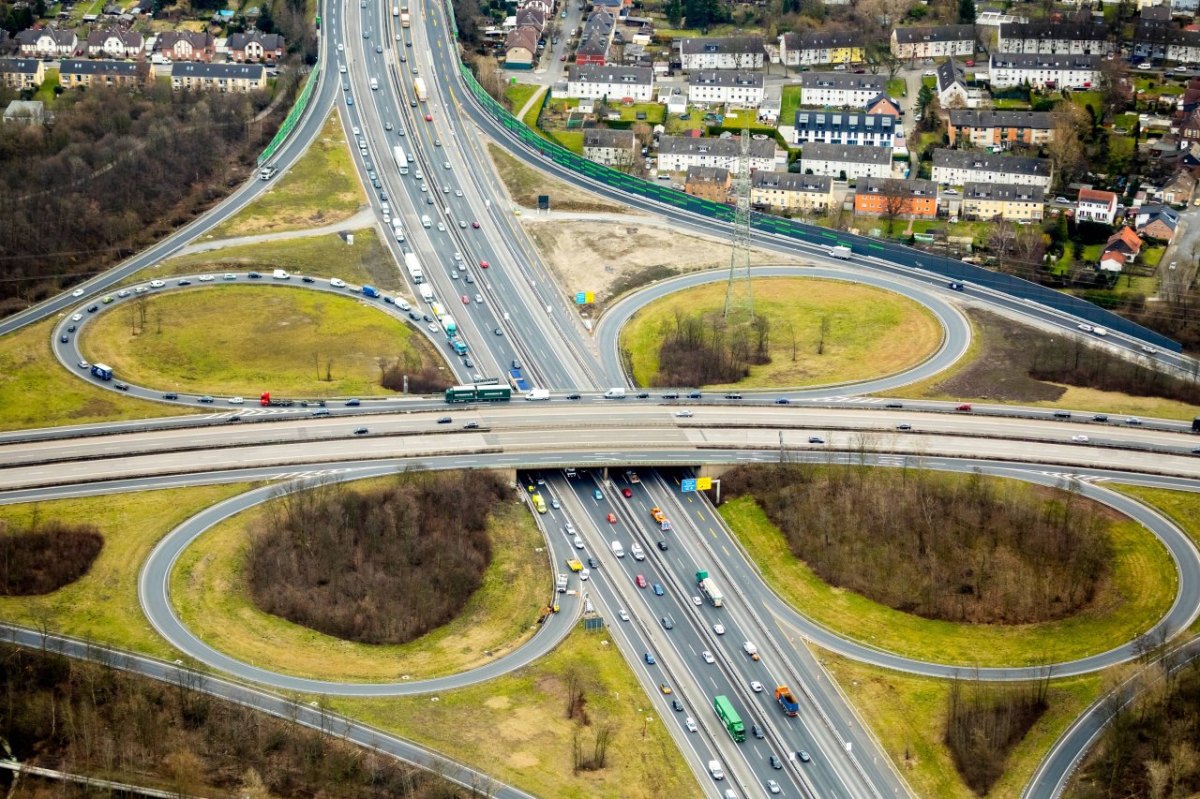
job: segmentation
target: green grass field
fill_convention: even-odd
[[[801,87],[798,85],[785,85],[782,90],[781,101],[780,124],[785,125],[793,125],[795,121],[795,113],[800,106],[801,100]]]
[[[177,652],[159,637],[141,612],[137,594],[138,572],[153,546],[170,530],[207,507],[251,488],[247,483],[118,494],[34,503],[0,506],[0,520],[27,526],[33,519],[96,524],[104,537],[104,547],[88,573],[81,579],[50,594],[33,597],[0,597],[0,618],[19,624],[41,628],[164,658],[178,658]]]
[[[649,700],[607,632],[584,632],[580,626],[551,653],[527,667],[494,680],[432,696],[329,700],[330,708],[390,732],[397,733],[469,763],[532,794],[557,799],[670,799],[699,796],[703,793],[667,730],[664,717],[672,713],[662,700]],[[607,768],[596,771],[573,771],[571,753],[575,731],[579,728],[581,747],[590,756],[596,730],[607,724],[612,730]],[[568,683],[573,673],[581,682],[589,724],[581,729],[564,714]],[[698,707],[687,710],[694,716],[711,711]]]
[[[783,535],[752,499],[743,497],[721,505],[722,517],[738,536],[770,586],[792,606],[821,625],[870,646],[914,658],[967,667],[1022,666],[1080,658],[1125,643],[1156,622],[1171,605],[1178,585],[1174,563],[1158,539],[1131,520],[1121,521],[1113,526],[1114,572],[1090,610],[1059,621],[1024,625],[973,625],[929,620],[891,609],[857,594],[830,586],[790,552]]]
[[[215,284],[208,288],[153,296],[147,300],[147,321],[135,332],[130,328],[137,305],[125,304],[94,319],[81,343],[88,360],[111,364],[128,382],[182,392],[255,397],[264,390],[307,397],[392,394],[379,385],[380,361],[412,358],[424,365],[442,360],[411,326],[375,309],[367,309],[358,299],[280,286],[264,287]],[[333,378],[326,381],[327,364]]]
[[[862,285],[805,278],[754,279],[755,312],[771,319],[770,348],[772,363],[752,368],[750,377],[738,384],[744,387],[818,385],[854,380],[898,372],[927,358],[939,345],[943,334],[935,318],[922,307],[900,296]],[[621,334],[621,347],[631,353],[634,378],[638,385],[649,385],[657,370],[664,325],[671,323],[676,314],[720,312],[727,287],[721,282],[677,292],[642,309],[627,323]],[[823,355],[816,355],[822,317],[828,317],[830,326]],[[796,359],[792,358],[792,330],[796,337]]]
[[[248,526],[267,512],[260,506],[214,527],[183,554],[171,576],[171,599],[177,612],[193,632],[213,646],[230,655],[262,667],[311,678],[374,682],[399,680],[403,674],[420,679],[468,670],[514,648],[530,636],[552,580],[544,557],[537,550],[545,543],[524,505],[513,502],[498,507],[490,526],[494,559],[485,572],[483,585],[468,601],[461,614],[451,622],[405,645],[370,645],[335,638],[258,610],[250,598],[243,574]],[[354,487],[365,489],[374,480]]]
[[[544,90],[545,87],[529,84],[516,83],[505,86],[505,97],[508,102],[511,113],[516,114],[520,112],[531,97]]]
[[[284,268],[295,275],[308,274],[319,277],[338,277],[356,285],[368,283],[388,292],[406,293],[407,289],[398,265],[382,245],[374,228],[353,231],[354,243],[350,246],[341,236],[334,234],[259,242],[234,246],[172,258],[125,281],[126,285],[145,281],[152,278],[178,275],[256,270],[269,272],[275,267]]]
[[[907,83],[905,79],[901,78],[895,78],[887,82],[886,87],[886,92],[888,96],[894,99],[902,98],[907,96]]]
[[[344,132],[337,114],[333,113],[326,122],[321,134],[298,162],[284,174],[275,178],[272,186],[249,205],[211,231],[203,240],[228,238],[289,230],[298,230],[329,225],[352,216],[366,201],[363,187],[354,168]]]

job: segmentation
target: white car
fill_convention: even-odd
[[[694,605],[698,606],[702,605],[702,601],[700,597],[698,596],[693,596],[692,601]]]
[[[459,252],[455,252],[454,255],[454,259],[456,262],[460,262],[464,259],[463,258],[462,254]]]
[[[344,280],[337,278],[330,278],[330,284],[332,287],[343,288],[347,286]]]
[[[752,690],[757,693],[760,693],[765,689],[762,683],[758,681],[751,681],[749,685]]]
[[[483,298],[481,294],[477,293],[474,298],[475,302],[478,304],[482,304],[483,302]]]
[[[772,794],[781,794],[781,789],[777,781],[772,779],[767,781],[766,785],[768,790]]]
[[[91,364],[87,360],[82,360],[77,363],[78,368],[88,370],[86,369],[90,369]]]
[[[77,313],[71,316],[71,321],[75,322],[79,322],[83,319],[83,315],[81,313]]]
[[[618,610],[618,615],[622,622],[623,621],[628,622],[630,618],[627,612],[623,608]]]
[[[1089,436],[1080,434],[1082,435],[1072,435],[1072,441],[1078,443],[1087,443],[1089,440]]]
[[[215,279],[213,275],[202,275],[197,278],[201,282],[210,282]]]
[[[579,574],[581,581],[587,581],[590,577],[590,573],[591,573],[589,568],[583,568]]]
[[[685,720],[685,725],[689,732],[695,733],[699,730],[695,721],[692,717],[687,717]]]
[[[238,279],[236,273],[225,273],[223,276],[223,280],[229,281]]]
[[[124,298],[130,296],[131,292],[127,289],[122,289],[117,292],[117,297]]]
[[[1077,325],[1078,329],[1084,332],[1093,332],[1094,328],[1090,325],[1083,323]]]
[[[711,652],[712,651],[704,650],[701,655],[705,663],[710,664],[715,663],[715,658]]]
[[[143,294],[147,292],[148,288],[144,285],[140,285],[134,288],[135,294]]]
[[[71,297],[79,297],[83,296],[84,292],[83,288],[78,288],[71,293]]]
[[[244,398],[239,396],[235,396],[228,399],[228,403],[235,405],[240,405],[244,404]]]
[[[674,417],[685,418],[689,418],[693,417],[693,413],[691,410],[683,409],[674,413]]]
[[[152,288],[161,288],[165,286],[165,282],[161,280],[155,280],[150,281],[149,286]]]
[[[720,623],[715,623],[712,628],[715,634],[720,635],[724,635],[725,631],[724,625]]]

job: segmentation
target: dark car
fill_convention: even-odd
[[[799,750],[796,754],[801,761],[802,762],[807,763],[811,761],[811,757],[807,751],[803,750]]]
[[[960,291],[960,292],[964,290],[964,287],[962,283],[954,281],[948,282],[948,287],[953,290]]]
[[[437,422],[439,424],[447,424],[452,422],[452,418],[449,416],[438,417]]]
[[[580,400],[582,396],[578,393],[571,393],[566,396],[566,399],[571,400]]]
[[[702,392],[698,391],[693,391],[688,393],[687,397],[690,399],[698,399],[702,398]]]
[[[76,325],[72,324],[67,328],[67,332],[70,333],[74,333],[77,329]]]
[[[346,407],[357,407],[361,405],[360,400],[356,398],[353,398],[346,401],[345,404]]]
[[[87,308],[88,313],[93,313],[99,310],[99,306],[97,304],[93,304]]]
[[[684,706],[679,699],[672,699],[672,707],[675,711],[680,712],[684,711]]]
[[[589,557],[587,560],[588,567],[592,569],[598,569],[600,565],[598,561],[595,557]]]
[[[364,435],[368,433],[368,428],[364,427],[361,427],[354,430],[354,435]]]
[[[480,426],[479,422],[475,421],[467,422],[463,427],[463,429],[478,429]]]
[[[900,424],[895,428],[899,431],[911,431],[913,427],[909,424]]]
[[[1105,414],[1097,414],[1092,416],[1092,421],[1101,422],[1107,422],[1109,417]]]
[[[65,344],[70,342],[69,341],[69,336],[68,336],[64,334],[60,336],[60,342]]]
[[[765,734],[760,726],[754,723],[751,728],[751,732],[754,738],[759,739],[765,738]]]
[[[885,408],[890,409],[899,409],[903,408],[903,404],[898,402],[890,402],[885,405]]]
[[[667,543],[663,540],[659,540],[655,543],[660,551],[668,551],[669,548]]]
[[[786,405],[790,404],[790,399],[786,397],[778,397],[774,402],[779,405]]]
[[[206,395],[198,398],[198,402],[208,404],[212,404],[215,400],[210,396]]]
[[[162,395],[163,400],[178,400],[178,394],[174,392],[167,392]]]
[[[769,762],[772,768],[778,770],[782,769],[783,765],[779,758],[772,754],[769,758]]]
[[[257,272],[248,272],[248,278],[253,279],[261,279],[262,275]]]
[[[179,286],[187,286],[191,285],[191,281],[187,279],[180,279],[177,284]]]
[[[303,283],[315,283],[315,279],[313,277],[309,276],[304,276],[301,278]]]
[[[648,396],[650,396],[648,392],[640,392],[636,395],[638,399],[645,399],[650,397]]]
[[[678,399],[679,395],[678,393],[670,392],[662,395],[664,399]]]
[[[656,665],[656,660],[651,653],[644,653],[644,660],[646,664],[651,665]]]
[[[661,617],[661,622],[664,629],[669,630],[673,629],[674,623],[672,619],[668,616]]]
[[[739,393],[728,393],[723,397],[728,400],[740,400],[744,397]]]
[[[115,381],[113,384],[114,388],[123,391],[128,391],[130,386],[126,383],[119,381]]]

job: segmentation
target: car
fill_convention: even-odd
[[[661,618],[661,623],[664,629],[669,630],[673,629],[674,625],[673,619],[669,616],[665,616]]]
[[[571,393],[566,396],[566,400],[580,400],[582,396],[578,393]]]
[[[673,693],[672,689],[668,684],[664,682],[659,684],[659,689],[663,695],[670,695]]]
[[[73,325],[68,326],[67,331],[68,333],[72,333],[76,332],[77,327],[75,324],[71,324]]]
[[[1089,436],[1080,434],[1078,435],[1073,435],[1071,440],[1076,443],[1087,443],[1089,440]]]
[[[640,392],[635,396],[639,399],[646,399],[650,397],[649,392]]]
[[[681,701],[677,699],[672,699],[672,708],[677,712],[681,712],[684,710],[684,706]]]
[[[757,693],[760,693],[765,689],[762,683],[756,680],[749,682],[750,689]]]
[[[310,284],[315,283],[315,279],[310,276],[302,276],[301,278],[302,282]]]
[[[595,569],[599,568],[599,564],[598,560],[594,557],[587,557],[587,563],[590,569]]]
[[[110,295],[106,295],[102,300],[102,304],[110,304],[114,302],[114,297]]]
[[[593,498],[597,500],[603,500],[603,495],[602,490],[596,487],[593,491]]]
[[[479,260],[479,267],[482,269],[487,269],[490,267],[490,263],[486,260]]]
[[[83,296],[84,292],[84,288],[78,288],[71,293],[71,297],[79,297]]]
[[[728,393],[724,395],[724,399],[731,400],[740,400],[744,397],[739,393]]]
[[[656,665],[656,660],[653,654],[646,652],[643,656],[645,663],[649,665]]]
[[[147,286],[139,285],[134,288],[134,292],[139,295],[145,293],[149,290]]]
[[[122,289],[117,292],[117,297],[124,298],[130,296],[131,292],[127,289]]]
[[[566,54],[564,54],[560,56],[560,62],[564,62],[568,59],[567,58]]]
[[[580,580],[582,581],[586,581],[590,579],[591,572],[589,568],[584,568],[579,572]]]
[[[885,408],[890,409],[900,409],[904,408],[903,403],[895,402],[890,402],[885,404]]]
[[[481,294],[477,292],[474,296],[474,301],[478,304],[482,304],[483,302],[483,298]]]
[[[162,399],[167,400],[178,400],[178,394],[174,392],[168,392],[162,394]]]
[[[354,435],[364,435],[368,433],[368,428],[364,427],[359,427],[354,430]]]
[[[1066,197],[1062,196],[1058,196],[1054,198],[1054,202],[1061,204],[1069,204],[1070,201]]]
[[[963,403],[956,406],[955,410],[959,411],[970,412],[972,409],[972,405],[969,403]]]
[[[434,142],[434,146],[437,147],[441,147],[441,144],[440,139],[435,138]]]
[[[478,421],[471,421],[463,425],[463,429],[477,429],[481,426]]]
[[[399,58],[400,62],[405,63],[407,62],[406,54],[402,53],[399,56]],[[407,45],[411,47],[411,44]]]
[[[346,102],[347,106],[353,106],[354,104],[352,96],[347,95],[346,100]]]
[[[702,651],[701,656],[705,663],[710,664],[715,664],[715,658],[712,653],[712,652],[708,650]]]
[[[355,398],[351,398],[346,401],[345,404],[346,407],[357,407],[361,405],[360,399]]]
[[[667,543],[663,540],[659,540],[655,543],[658,549],[663,552],[668,551],[669,547]]]
[[[340,53],[341,52],[345,49],[343,43],[338,42],[337,49]]]
[[[91,364],[85,360],[81,360],[77,363],[77,367],[83,369],[90,369]]]
[[[900,424],[895,428],[899,431],[911,431],[913,427],[909,424]]]
[[[473,276],[468,271],[464,276],[464,281],[469,284],[474,284],[475,280]]]
[[[674,412],[673,416],[680,418],[692,418],[694,415],[692,411],[688,409],[682,409]]]
[[[444,417],[439,417],[436,421],[437,424],[446,424],[451,423],[453,417],[447,416],[442,416]]]
[[[260,273],[253,271],[248,273],[247,277],[251,279],[260,279],[263,277]]]
[[[1081,323],[1076,326],[1080,331],[1087,332],[1093,332],[1094,328],[1090,325],[1085,323]]]
[[[1108,418],[1107,414],[1096,414],[1092,416],[1092,421],[1099,422],[1107,422]]]
[[[1174,72],[1179,73],[1185,73],[1189,71],[1188,67],[1181,65],[1177,65],[1173,70]]]
[[[1137,426],[1143,425],[1139,417],[1133,416],[1129,416],[1125,421],[1126,425]]]
[[[198,402],[206,404],[212,404],[214,401],[213,397],[208,395],[204,395],[197,398]]]
[[[685,725],[689,732],[693,733],[698,732],[698,728],[695,720],[691,717],[687,717],[685,720]]]
[[[338,278],[330,278],[329,282],[331,287],[342,288],[346,287],[347,283],[343,280]]]
[[[365,29],[363,32],[363,38],[365,39],[369,39],[370,33],[370,31]]]
[[[698,391],[692,391],[686,396],[690,399],[698,399],[702,398],[702,392]]]
[[[922,74],[924,78],[925,77],[936,77],[937,74],[935,70],[929,69],[931,70],[924,70]]]
[[[618,615],[621,621],[629,622],[630,618],[627,612],[622,608],[618,608]]]
[[[1140,350],[1144,353],[1153,355],[1157,353],[1157,350],[1153,347],[1149,345],[1141,345]]]
[[[469,357],[465,357],[463,360],[463,365],[468,368],[474,368],[474,361]]]
[[[652,590],[656,596],[663,596],[665,592],[663,586],[658,583],[653,583]]]
[[[781,789],[777,781],[772,779],[766,781],[766,786],[769,793],[774,794],[781,794]]]
[[[786,397],[779,397],[774,400],[774,403],[778,405],[786,405],[790,404],[790,399]]]
[[[90,313],[94,313],[99,310],[99,305],[95,304],[91,304],[86,310]]]
[[[239,405],[244,404],[244,398],[239,396],[235,396],[228,399],[228,404]]]
[[[796,754],[800,761],[806,763],[811,762],[811,756],[807,751],[803,750],[798,750]]]
[[[440,329],[436,323],[427,323],[427,328],[430,332],[435,333],[440,332]]]
[[[238,276],[234,273],[224,273],[222,279],[228,281],[236,280]]]
[[[646,578],[641,574],[637,574],[635,577],[635,583],[639,588],[644,589],[646,588],[648,584]]]
[[[946,285],[951,289],[957,291],[964,291],[964,285],[960,282],[955,281],[951,281]]]
[[[480,229],[480,223],[477,221],[472,221],[471,224],[472,228],[476,229]]]
[[[460,297],[462,304],[466,305],[470,305],[470,297],[465,294]]]
[[[80,322],[83,318],[83,314],[79,313],[76,313],[71,316],[71,320],[75,322]]]
[[[617,524],[617,518],[614,513],[608,513],[606,519],[611,524]]]
[[[759,739],[764,739],[765,737],[764,731],[762,729],[759,725],[755,724],[751,728],[751,733],[754,738]]]
[[[772,768],[776,770],[781,770],[783,767],[781,760],[773,754],[769,756],[769,762]]]
[[[432,118],[433,119],[431,114],[426,114],[425,113],[424,118],[426,122],[432,122]]]
[[[1153,68],[1151,64],[1147,63],[1142,63],[1137,66],[1138,70],[1144,71],[1148,71]]]
[[[819,436],[810,436],[807,441],[811,444],[824,444],[825,440]]]
[[[375,50],[376,54],[382,54],[383,50],[382,46],[380,45],[376,45]]]
[[[723,635],[725,632],[725,627],[720,623],[715,623],[712,628],[715,635]]]
[[[60,336],[60,342],[65,344],[70,342],[69,336],[68,336],[64,334]]]
[[[129,385],[121,381],[114,381],[113,386],[115,388],[122,391],[129,391]]]

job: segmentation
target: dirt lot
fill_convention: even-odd
[[[579,291],[593,291],[598,305],[638,285],[686,272],[729,266],[730,246],[725,240],[676,233],[667,229],[633,220],[629,223],[559,218],[542,219],[524,218],[525,227],[562,289],[569,295]],[[804,260],[756,250],[752,254],[751,264],[806,264]]]
[[[565,183],[527,166],[493,144],[489,144],[487,148],[494,165],[513,202],[526,208],[536,208],[538,195],[550,195],[552,209],[568,211],[588,211],[622,213],[634,213],[621,205],[606,201],[591,193]]]

